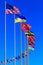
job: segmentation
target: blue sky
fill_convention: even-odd
[[[11,3],[10,4],[15,6],[18,7],[22,14],[26,17],[27,21],[26,23],[30,24],[32,27],[31,29],[34,33],[36,37],[35,46],[35,50],[30,54],[29,59],[29,65],[41,65],[42,64],[43,65],[43,0],[11,0],[13,1],[9,0],[6,0],[7,3]],[[14,48],[14,43],[13,45],[14,41],[14,15],[6,15],[6,18],[7,22],[6,20],[7,25],[6,30],[7,34],[6,32],[7,35],[6,36],[7,41],[6,42],[7,45],[6,50],[7,48],[6,53],[7,51],[6,55],[7,53],[7,57],[5,58],[9,59],[14,57],[14,53],[13,55],[14,51],[13,53],[14,49],[13,46]],[[3,62],[4,58],[4,27],[5,17],[4,12],[5,14],[5,1],[4,0],[0,0],[0,4],[1,2],[0,7],[0,62],[2,60]],[[17,40],[16,38],[17,42],[17,48],[16,52],[17,50],[17,55],[21,54],[20,53],[19,48],[20,50],[20,43],[19,38],[20,40],[20,35],[17,34],[21,31],[20,30],[20,25],[19,24],[21,23],[17,23],[16,25],[17,29],[16,27],[16,33],[17,35],[16,36]],[[22,43],[23,47],[22,51],[24,51],[24,37]],[[20,61],[17,61],[17,65],[21,64],[20,63]],[[13,65],[13,63],[9,63],[6,65],[11,65],[12,64]],[[24,65],[24,59],[22,59],[23,61],[23,65]],[[24,36],[24,31],[23,33],[23,38]],[[17,26],[18,26],[19,27],[17,27]],[[19,47],[18,48],[18,46],[19,46]]]

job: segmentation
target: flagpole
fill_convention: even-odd
[[[14,17],[14,65],[16,65],[16,58],[15,60],[16,56],[16,27],[15,18],[15,14]]]
[[[28,58],[29,58],[29,51],[28,51],[28,40],[27,40],[27,37],[25,35],[24,40],[25,40],[25,51],[27,51],[25,52],[27,54],[27,56],[25,56],[25,58],[24,58],[24,65],[29,65],[28,61],[29,62]],[[27,40],[27,41],[26,40]],[[27,52],[27,53],[26,52]]]
[[[26,53],[26,36],[24,34],[24,42],[25,40],[24,45],[25,43],[24,47],[25,46],[24,52]],[[26,61],[26,57],[25,55],[24,61],[24,65],[27,65]]]
[[[27,65],[29,65],[29,54],[28,54],[27,55]],[[29,48],[29,44],[28,43],[29,43],[27,39],[27,49],[28,52],[29,53],[28,46]],[[27,38],[27,37],[26,36],[26,38]]]
[[[6,0],[5,2],[5,25],[4,36],[5,34],[4,39],[4,65],[6,65]]]
[[[20,65],[22,65],[22,36],[21,25],[23,23],[20,23],[20,40],[21,38],[20,42],[21,40],[20,47],[20,54],[21,56],[20,61]]]

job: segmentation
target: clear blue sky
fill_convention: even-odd
[[[35,33],[36,39],[35,44],[36,42],[35,47],[35,49],[31,54],[29,57],[29,65],[41,65],[42,64],[43,65],[43,0],[6,0],[7,2],[8,3],[9,3],[18,7],[22,13],[27,19],[27,23],[31,25],[32,26],[31,30]],[[13,58],[14,55],[12,54],[14,53],[13,50],[14,48],[13,47],[14,43],[13,45],[14,41],[14,38],[13,40],[14,34],[14,30],[13,32],[14,23],[13,25],[14,20],[13,15],[9,15],[5,16],[7,17],[7,22],[6,20],[7,24],[7,30],[6,28],[7,32],[6,35],[7,33],[7,48],[6,46],[7,50],[7,59]],[[4,18],[5,20],[4,16],[5,10],[5,6],[4,2],[6,2],[4,0],[0,0],[0,61],[3,60],[4,60],[4,20],[5,22]],[[20,50],[20,41],[18,41],[20,39],[20,35],[18,35],[18,34],[20,30],[19,27],[20,29],[19,24],[20,23],[16,24],[17,27],[18,25],[17,29],[16,33],[17,33],[16,37],[17,37],[17,55],[21,54],[20,53],[19,48]],[[6,65],[11,65],[12,64],[13,65],[13,63],[9,63]],[[16,61],[18,62],[17,65],[19,65],[20,61]],[[23,43],[24,43],[24,42],[23,41]],[[24,47],[24,44],[23,45]],[[18,48],[18,46],[19,46],[19,47]],[[24,51],[24,50],[23,49],[23,51]]]

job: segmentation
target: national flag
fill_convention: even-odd
[[[29,36],[26,38],[30,41],[36,40],[35,39],[35,37],[33,36]]]
[[[16,14],[15,17],[15,23],[20,22],[26,22],[26,17],[22,15],[18,14],[20,15]]]
[[[29,31],[31,27],[29,24],[22,24],[22,30],[27,31]]]
[[[34,52],[34,49],[30,44],[28,48],[29,50],[33,50]]]
[[[29,36],[35,36],[33,34],[29,34],[27,33],[24,35]]]
[[[34,36],[34,33],[30,31],[28,31],[24,33],[26,34],[24,35],[30,36]]]
[[[35,42],[31,41],[30,40],[28,44],[32,46],[33,48],[35,44]]]
[[[20,14],[20,12],[18,8],[9,4],[6,4],[6,14]]]

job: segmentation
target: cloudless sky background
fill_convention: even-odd
[[[18,7],[22,14],[26,17],[27,21],[26,23],[30,24],[32,27],[31,29],[34,33],[36,38],[35,45],[35,50],[30,54],[29,59],[29,65],[43,65],[43,0],[6,0],[6,2],[17,7]],[[7,23],[6,28],[6,33],[7,31],[6,36],[7,41],[6,39],[6,41],[7,45],[6,43],[7,47],[6,45],[6,50],[7,54],[6,52],[7,56],[7,57],[5,58],[10,59],[14,57],[14,53],[13,55],[14,51],[14,47],[13,49],[14,45],[14,15],[6,15],[6,25]],[[0,61],[3,61],[4,59],[4,29],[5,15],[5,0],[0,0]],[[17,42],[17,47],[16,52],[17,50],[17,55],[20,55],[20,50],[19,52],[20,48],[20,35],[18,35],[20,32],[20,23],[17,23],[16,25],[17,29],[16,27],[16,35],[17,33],[16,37],[17,39],[15,40],[17,40],[16,44]],[[22,44],[23,44],[23,48],[22,51],[24,51],[24,46],[25,42],[24,44],[24,38],[23,39]],[[7,65],[13,65],[13,61],[12,63],[8,63]],[[21,64],[20,63],[20,61],[17,61],[17,65]],[[24,65],[24,59],[22,59],[23,61],[23,65]],[[24,33],[23,34],[23,38],[24,37]],[[18,26],[19,27],[17,27],[17,26]]]

